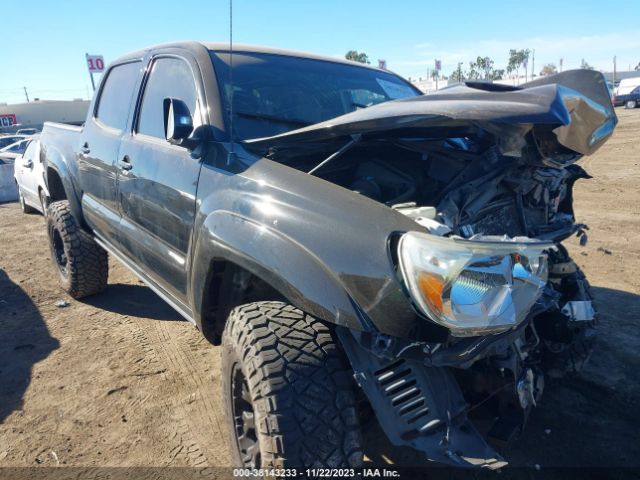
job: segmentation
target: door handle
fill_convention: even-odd
[[[122,170],[127,171],[131,170],[133,166],[130,162],[130,159],[128,155],[125,155],[119,163],[119,166]]]
[[[85,154],[89,154],[90,153],[90,149],[88,143],[85,142],[81,148],[81,150],[80,148],[81,153]]]

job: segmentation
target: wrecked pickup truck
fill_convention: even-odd
[[[46,123],[41,139],[49,192],[48,229],[52,255],[63,287],[75,299],[97,293],[107,286],[109,252],[221,348],[223,397],[234,464],[239,467],[359,466],[364,458],[360,425],[372,410],[392,444],[416,448],[430,460],[454,465],[497,468],[505,464],[493,440],[508,441],[520,433],[532,408],[541,401],[545,380],[578,371],[592,352],[596,318],[587,280],[560,242],[575,234],[586,240],[586,226],[575,221],[571,193],[575,181],[589,176],[575,161],[596,151],[612,133],[617,121],[602,74],[591,71],[569,71],[515,87],[470,82],[426,96],[391,72],[345,61],[271,49],[177,42],[123,56],[108,68],[81,129]]]

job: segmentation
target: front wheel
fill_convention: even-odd
[[[67,200],[50,203],[47,213],[47,228],[52,258],[62,287],[70,296],[77,299],[98,293],[106,287],[108,278],[108,257],[106,251],[99,246],[88,233],[83,230],[72,213]]]
[[[625,108],[629,109],[633,109],[637,107],[637,101],[635,100],[630,100],[625,103]]]
[[[223,334],[222,383],[234,467],[252,468],[358,467],[362,462],[362,442],[356,407],[352,372],[335,342],[327,326],[296,308],[281,302],[257,302],[235,308],[230,314]]]

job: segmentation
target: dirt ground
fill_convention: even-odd
[[[219,387],[219,349],[208,344],[202,335],[120,265],[112,261],[107,292],[79,302],[68,298],[59,288],[50,260],[42,216],[21,214],[17,204],[0,204],[0,467],[37,466],[192,466],[204,476],[217,474],[204,468],[230,465]],[[591,281],[600,314],[599,344],[588,366],[579,377],[547,384],[542,404],[533,412],[526,434],[503,452],[513,465],[552,467],[591,466],[595,467],[640,466],[640,354],[640,110],[617,110],[621,121],[612,139],[594,156],[581,160],[581,165],[595,178],[578,182],[575,194],[576,218],[590,226],[588,246],[580,247],[574,238],[568,242],[570,250]],[[365,431],[368,458],[404,465],[421,465],[420,456],[409,450],[391,448],[374,425]],[[71,303],[63,309],[55,304],[64,299]]]

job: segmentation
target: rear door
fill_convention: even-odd
[[[85,220],[101,238],[114,245],[119,245],[117,230],[120,220],[119,210],[116,198],[116,180],[118,154],[122,137],[128,129],[131,106],[142,75],[142,61],[133,61],[115,65],[110,68],[102,82],[92,113],[80,135],[80,144],[78,148],[78,163],[82,196],[82,206]]]
[[[197,65],[193,59],[185,55],[159,55],[152,58],[143,86],[132,134],[124,139],[120,151],[120,162],[121,168],[118,172],[118,183],[123,251],[150,276],[152,280],[184,305],[187,304],[187,276],[190,260],[191,237],[196,209],[196,192],[201,163],[185,146],[171,144],[165,140],[163,101],[166,97],[184,101],[193,117],[194,131],[203,125],[202,108],[205,104],[202,94],[202,82]]]

